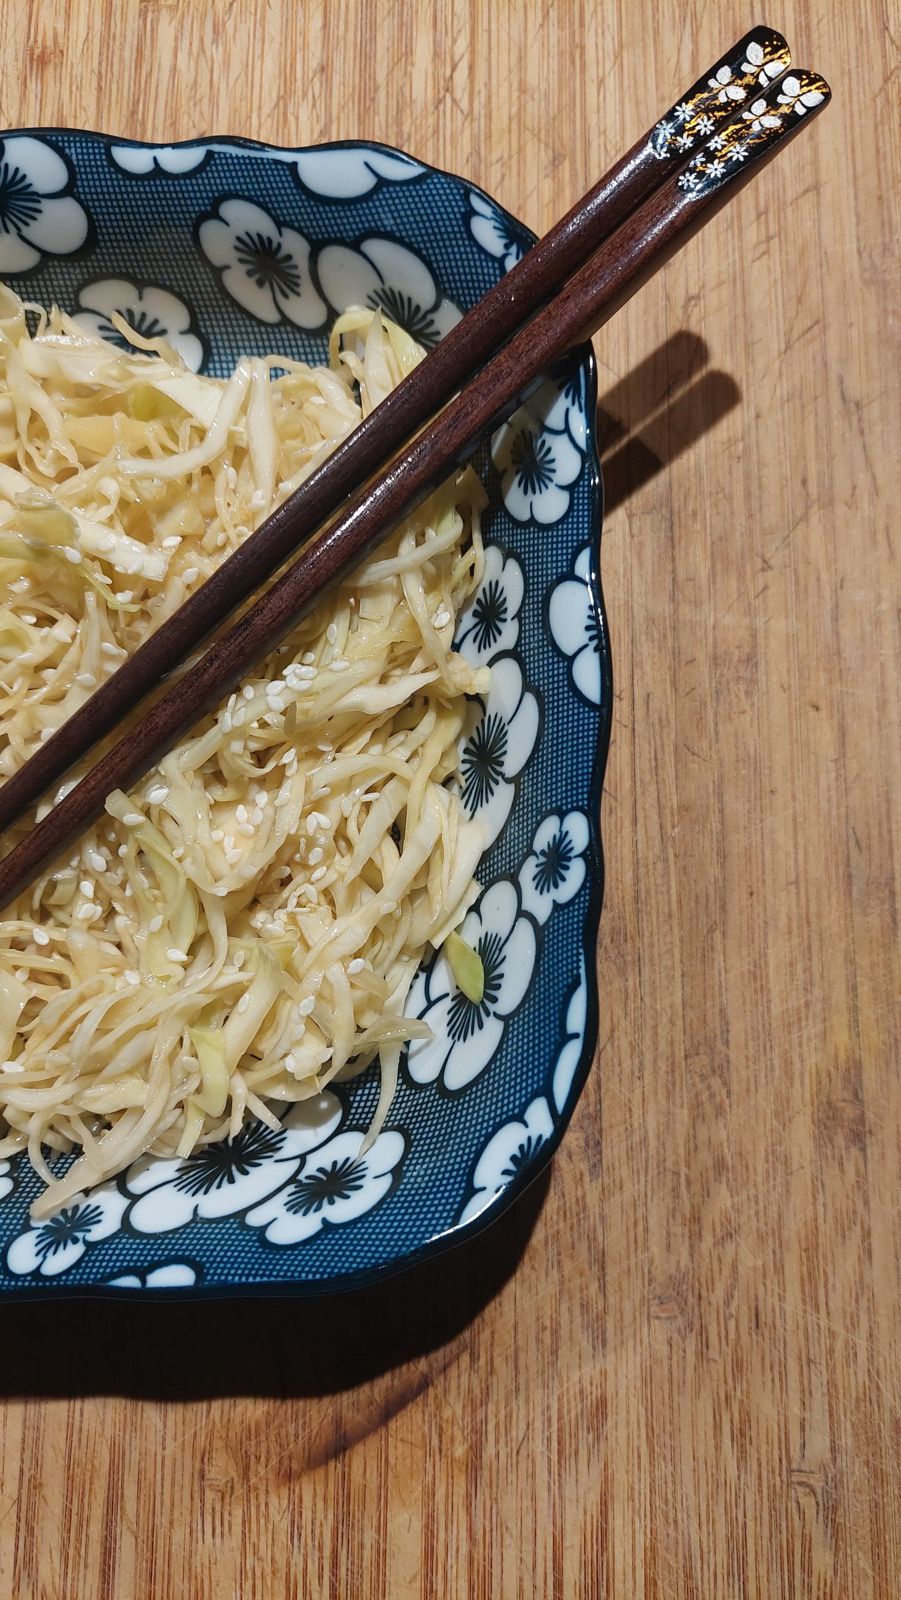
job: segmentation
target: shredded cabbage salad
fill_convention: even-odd
[[[482,575],[481,484],[468,470],[441,489],[209,718],[177,746],[131,794],[113,793],[102,821],[25,893],[0,922],[0,1157],[24,1149],[48,1186],[32,1209],[40,1217],[148,1152],[185,1157],[199,1144],[235,1135],[248,1116],[277,1126],[278,1110],[379,1059],[382,1083],[370,1141],[389,1109],[403,1042],[429,1030],[403,1015],[406,993],[426,949],[445,941],[473,902],[483,833],[462,810],[455,775],[467,695],[484,692],[488,677],[451,650],[456,616]],[[350,310],[334,324],[327,369],[277,357],[241,359],[228,381],[194,375],[163,341],[146,341],[117,319],[121,348],[86,332],[66,314],[26,305],[0,284],[0,780],[14,771],[400,380],[424,353],[403,331],[370,311]],[[451,950],[473,994],[480,982],[463,948]],[[60,1176],[49,1160],[74,1150],[78,1159]]]

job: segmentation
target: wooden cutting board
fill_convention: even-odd
[[[618,685],[604,815],[608,884],[599,957],[603,1041],[594,1074],[551,1175],[481,1244],[354,1303],[207,1305],[192,1310],[71,1304],[4,1309],[0,1451],[0,1594],[20,1600],[345,1600],[552,1600],[887,1600],[898,1593],[898,1052],[890,1069],[895,911],[891,804],[899,789],[897,659],[892,652],[898,493],[897,197],[901,175],[890,110],[897,72],[879,7],[786,2],[771,18],[836,92],[830,112],[630,305],[598,342],[608,499],[603,562]],[[371,136],[473,177],[540,231],[753,19],[741,4],[667,0],[445,1],[3,0],[0,104],[6,125],[80,125],[159,140],[226,132],[288,143]]]

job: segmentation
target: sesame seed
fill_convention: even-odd
[[[124,973],[124,978],[127,983],[132,986],[136,986],[140,984],[140,974],[136,971],[132,969],[126,969]]]
[[[148,803],[155,805],[162,804],[168,796],[169,790],[167,785],[159,785],[151,789],[148,793],[147,797]]]
[[[225,850],[229,850],[233,848],[235,844],[235,838],[233,834],[227,833],[224,837]]]
[[[238,823],[246,822],[248,819],[248,813],[246,807],[242,804],[238,804],[235,811],[235,816]]]
[[[25,1072],[26,1068],[23,1063],[11,1060],[4,1060],[0,1068],[3,1072],[9,1074],[20,1074]]]
[[[323,865],[316,868],[316,869],[311,875],[310,881],[313,883],[318,883],[327,874],[327,867]]]
[[[65,558],[74,565],[79,565],[82,561],[82,555],[79,550],[66,546],[63,551]]]
[[[244,746],[243,741],[239,739],[230,741],[229,750],[234,754],[239,754],[243,752]]]
[[[126,651],[121,647],[108,641],[103,641],[100,646],[101,652],[108,655],[117,657],[121,655],[125,655]]]
[[[266,495],[262,489],[257,489],[251,496],[249,502],[250,508],[255,510],[264,508],[266,501]]]
[[[210,837],[212,842],[217,843],[221,843],[225,837],[222,829],[216,828],[211,831]]]
[[[334,672],[342,672],[348,669],[350,663],[343,657],[332,661],[330,664],[330,670]]]
[[[307,651],[302,654],[301,659],[302,664],[309,665],[315,661],[315,653],[312,651]]]
[[[255,827],[260,826],[264,820],[264,813],[260,806],[256,806],[251,814],[250,822]]]
[[[246,952],[242,949],[240,949],[235,953],[234,962],[235,967],[239,969],[244,965],[246,958]]]
[[[167,959],[175,963],[183,964],[187,962],[189,958],[187,954],[176,947],[169,947],[166,953]]]
[[[366,966],[366,962],[364,958],[359,957],[351,960],[347,966],[346,971],[349,976],[355,975],[362,971]]]
[[[308,860],[309,866],[316,866],[322,861],[324,852],[321,848],[317,846],[309,853]]]
[[[245,684],[241,691],[243,698],[249,701],[254,699],[255,691],[250,684]]]
[[[330,622],[326,631],[326,635],[328,642],[333,643],[337,641],[337,627],[334,622]]]
[[[107,863],[103,854],[98,850],[90,848],[85,851],[86,859],[88,863],[94,870],[99,872],[105,870]]]
[[[222,716],[220,720],[220,729],[223,734],[229,734],[232,730],[232,716],[226,711]],[[240,741],[237,747],[240,748]]]
[[[162,914],[155,914],[150,920],[148,924],[149,932],[154,933],[160,931],[163,925],[163,918]]]
[[[129,812],[124,815],[123,820],[125,826],[132,827],[141,825],[145,820],[142,814],[135,812]]]
[[[162,549],[172,550],[176,549],[182,541],[181,536],[173,534],[163,539],[162,544]]]
[[[76,908],[75,916],[78,921],[88,921],[93,920],[94,916],[99,913],[99,908],[95,907],[92,903],[88,902]]]
[[[27,577],[23,576],[13,582],[9,587],[14,591],[20,593],[27,593],[31,586],[31,580]]]
[[[124,604],[129,604],[133,598],[133,591],[129,589],[118,591],[117,597],[120,602]]]
[[[249,994],[243,993],[239,999],[236,1006],[236,1010],[239,1014],[245,1012],[249,1005]]]
[[[193,584],[197,579],[199,575],[199,570],[195,565],[186,569],[183,574],[183,582],[187,585]]]
[[[34,625],[37,621],[37,617],[35,613],[31,612],[21,612],[21,621],[27,625]]]
[[[128,853],[128,846],[123,844],[119,846],[117,850],[117,854],[120,858],[124,858]]]
[[[243,859],[243,851],[237,847],[232,847],[225,850],[225,857],[228,865],[233,866]]]
[[[25,967],[20,967],[14,971],[14,976],[18,982],[24,982],[29,978],[28,969]]]
[[[92,899],[95,891],[93,881],[86,879],[80,880],[79,889],[83,896],[87,899]]]
[[[240,822],[236,824],[238,833],[246,837],[253,837],[255,833],[255,829],[252,823],[248,822]]]
[[[34,942],[40,946],[46,946],[50,944],[50,937],[44,929],[39,927],[34,927],[32,935]]]
[[[226,535],[225,531],[220,531],[217,536],[215,542],[215,547],[220,548],[226,544]]]
[[[451,620],[451,614],[446,608],[441,607],[436,613],[433,619],[433,623],[436,628],[440,629],[446,626]]]
[[[313,1011],[315,1007],[315,998],[312,996],[306,996],[298,1005],[298,1013],[300,1017],[305,1018],[309,1016]]]
[[[41,730],[40,737],[40,742],[44,743],[51,738],[55,730],[46,726],[45,728]]]
[[[237,486],[238,478],[237,472],[232,465],[227,465],[225,473],[226,482],[229,488],[233,489]]]
[[[282,695],[287,685],[283,679],[273,679],[267,686],[266,691],[267,695],[274,694]]]
[[[296,1065],[296,1059],[293,1053],[289,1052],[284,1059],[284,1068],[290,1072],[294,1072]]]

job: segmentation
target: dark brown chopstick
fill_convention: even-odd
[[[98,816],[111,789],[129,787],[182,732],[219,703],[256,660],[276,646],[325,591],[357,564],[466,457],[489,429],[497,425],[555,361],[602,326],[671,255],[703,226],[831,97],[827,84],[815,74],[798,72],[787,78],[785,91],[772,84],[748,109],[721,128],[714,150],[706,148],[646,202],[627,221],[481,371],[435,422],[397,457],[373,485],[357,494],[344,510],[228,632],[150,708],[144,717],[0,864],[0,907],[6,905],[43,866]]]
[[[339,509],[351,491],[366,481],[457,392],[539,306],[545,303],[622,222],[743,104],[750,102],[761,82],[773,80],[786,71],[791,57],[784,38],[761,25],[740,39],[530,252],[461,321],[426,359],[240,547],[0,788],[0,833],[13,824],[101,740],[111,734],[161,680],[178,667]]]

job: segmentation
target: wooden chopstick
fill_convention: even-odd
[[[0,788],[0,833],[14,823],[101,740],[111,734],[165,676],[177,668],[338,510],[350,491],[366,481],[449,400],[521,325],[656,188],[688,161],[689,154],[733,114],[737,103],[750,101],[761,80],[775,80],[790,64],[786,40],[769,28],[759,25],[738,41],[531,251],[471,310],[426,359],[364,420],[284,503],[240,546]]]
[[[766,89],[746,110],[721,127],[713,151],[707,146],[638,208],[619,229],[488,363],[427,429],[399,454],[372,485],[358,493],[324,531],[222,637],[150,707],[147,713],[0,863],[0,908],[9,903],[45,864],[97,818],[110,791],[131,786],[186,729],[220,702],[259,657],[269,653],[326,591],[363,558],[472,452],[480,438],[507,416],[548,367],[602,326],[676,250],[698,231],[831,98],[827,83],[815,74],[800,71]]]

